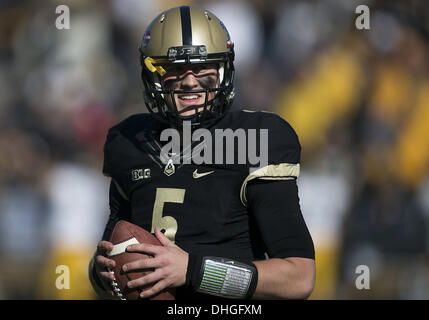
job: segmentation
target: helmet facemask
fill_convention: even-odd
[[[141,50],[142,78],[145,88],[145,102],[149,111],[156,115],[158,119],[178,127],[182,125],[183,121],[190,121],[193,127],[205,127],[209,126],[218,120],[227,112],[234,98],[233,79],[234,81],[233,52],[229,53],[213,54],[210,55],[204,54],[204,46],[185,46],[170,48],[168,58],[162,57],[151,57],[148,61]],[[196,90],[169,90],[162,85],[161,78],[166,69],[176,66],[188,66],[191,65],[216,65],[218,72],[218,79],[215,87],[212,88],[201,85],[202,89]],[[186,94],[204,94],[205,98],[204,103],[187,107],[179,111],[176,104],[175,96]],[[195,110],[195,113],[190,115],[183,114],[190,110]],[[215,93],[214,97],[209,100],[210,93]],[[175,55],[170,52],[182,53],[179,55]],[[169,96],[170,103],[166,103]]]

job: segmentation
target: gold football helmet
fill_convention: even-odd
[[[234,76],[234,47],[227,30],[223,23],[212,13],[203,9],[186,6],[183,6],[167,10],[158,15],[150,24],[145,31],[140,48],[142,70],[141,74],[145,89],[145,103],[149,111],[156,115],[160,120],[165,121],[175,126],[181,126],[182,122],[186,120],[191,121],[193,126],[205,126],[218,120],[227,112],[234,98],[234,88],[233,84]],[[165,69],[181,64],[208,64],[217,66],[219,76],[216,88],[189,91],[177,90],[166,91],[162,86],[160,79],[166,73]],[[188,93],[205,93],[205,103],[189,107],[195,109],[195,113],[187,116],[181,115],[185,110],[178,111],[173,95]],[[169,94],[173,103],[173,108],[167,106],[165,99]],[[208,100],[209,92],[216,92],[214,99]]]

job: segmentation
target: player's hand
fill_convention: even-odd
[[[162,233],[156,227],[155,235],[162,245],[140,244],[129,245],[126,250],[129,252],[135,252],[153,255],[152,259],[141,259],[126,264],[121,268],[126,272],[142,269],[154,268],[154,271],[140,278],[127,282],[130,288],[142,287],[152,283],[156,283],[148,289],[145,290],[140,294],[141,298],[147,298],[156,294],[168,287],[178,287],[184,285],[186,281],[186,275],[188,260],[188,253],[183,250],[172,242]]]
[[[107,258],[107,253],[113,249],[113,243],[106,241],[100,241],[97,246],[97,250],[94,258],[94,262],[97,274],[100,279],[103,283],[105,290],[114,297],[114,293],[111,288],[110,283],[111,281],[115,280],[114,274],[107,270],[109,269],[113,269],[116,264],[114,260]]]

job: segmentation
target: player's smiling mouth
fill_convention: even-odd
[[[197,94],[185,94],[183,95],[179,95],[179,100],[183,106],[188,106],[194,105],[200,103],[201,95]]]

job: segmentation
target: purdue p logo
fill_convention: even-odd
[[[164,170],[164,173],[168,176],[170,176],[175,173],[175,165],[174,167],[173,160],[171,159],[169,159],[167,164]]]
[[[132,180],[135,181],[139,180],[144,179],[150,178],[151,174],[151,170],[149,169],[134,169],[136,170],[132,170],[131,174],[132,176]]]

